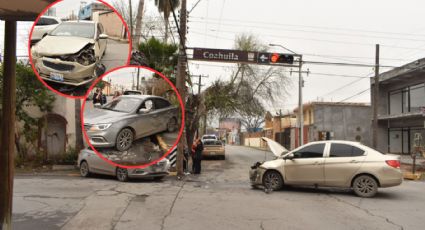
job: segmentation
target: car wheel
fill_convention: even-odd
[[[124,182],[128,181],[128,173],[127,169],[123,168],[119,168],[119,166],[116,171],[116,176],[119,181]]]
[[[167,126],[167,131],[170,132],[174,132],[176,128],[177,124],[177,122],[175,118],[172,118],[168,121]]]
[[[282,177],[279,172],[272,170],[266,172],[263,177],[263,186],[266,188],[274,190],[279,190],[281,189],[283,185],[283,181]]]
[[[224,154],[221,158],[223,160],[227,159],[226,158]]]
[[[82,161],[84,162],[81,162],[80,167],[80,173],[82,177],[88,177],[90,174],[88,163],[86,161]]]
[[[156,181],[160,181],[165,178],[163,177],[165,176],[157,176],[159,177],[154,177],[153,180]]]
[[[358,196],[367,198],[376,195],[378,188],[378,184],[376,180],[372,177],[368,175],[362,175],[355,178],[352,186],[355,193]]]
[[[124,128],[118,133],[116,141],[116,149],[119,151],[123,151],[127,150],[131,147],[133,139],[133,132],[128,128]]]

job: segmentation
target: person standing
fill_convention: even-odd
[[[93,95],[93,99],[92,97],[93,101],[93,105],[96,105],[94,104],[100,103],[98,98],[99,94],[99,90],[100,92],[99,88],[96,88],[95,93]]]
[[[204,148],[201,139],[197,139],[195,148],[194,161],[194,174],[200,174],[201,172],[201,167],[202,153]]]

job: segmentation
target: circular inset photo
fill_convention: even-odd
[[[29,39],[29,56],[32,67],[40,81],[50,89],[64,96],[76,98],[82,98],[94,81],[108,70],[125,65],[129,62],[131,47],[128,28],[121,15],[110,5],[100,0],[77,1],[73,0],[63,0],[51,4],[38,16],[31,29]]]
[[[89,149],[81,157],[86,158],[90,168],[94,170],[98,168],[111,170],[118,175],[114,170],[122,169],[151,167],[145,170],[126,171],[126,173],[133,173],[135,177],[142,177],[152,173],[166,173],[170,165],[170,161],[166,158],[170,153],[175,151],[178,142],[182,134],[184,125],[184,106],[181,98],[172,82],[160,73],[147,67],[135,66],[128,66],[115,69],[99,78],[87,94],[84,100],[81,117],[86,142],[93,149],[97,156]]]

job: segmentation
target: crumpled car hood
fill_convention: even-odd
[[[273,140],[265,137],[262,137],[262,140],[266,141],[269,147],[272,152],[276,157],[279,157],[283,154],[281,153],[286,153],[289,151],[284,147],[280,145],[280,144]]]
[[[113,123],[122,120],[130,116],[130,114],[122,112],[110,111],[112,110],[99,109],[95,108],[94,111],[84,115],[84,123],[94,125],[92,124],[96,124]]]
[[[78,52],[88,44],[94,44],[94,40],[89,38],[78,37],[66,36],[50,36],[48,35],[45,37],[35,45],[36,50],[40,56],[58,56],[63,55],[74,54]]]

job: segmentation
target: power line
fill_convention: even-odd
[[[355,94],[340,101],[338,102],[343,102],[347,100],[351,99],[364,93],[370,90],[370,88],[367,89],[362,91],[359,91],[361,92]]]

